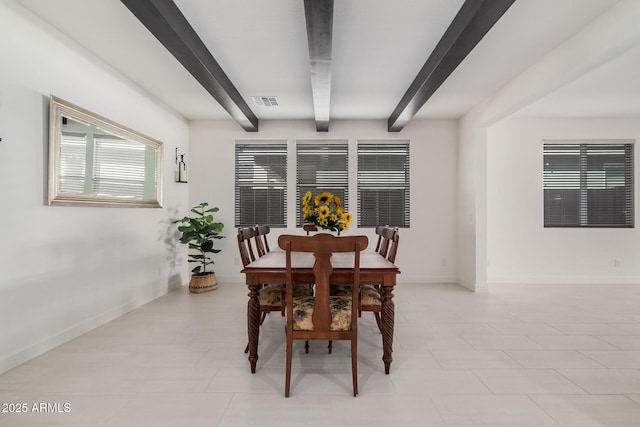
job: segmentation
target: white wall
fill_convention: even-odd
[[[401,133],[387,133],[385,121],[332,121],[329,133],[317,133],[313,121],[261,121],[259,133],[246,133],[233,121],[206,121],[192,122],[191,127],[189,174],[190,186],[189,202],[192,206],[204,200],[221,209],[217,218],[224,223],[226,239],[220,240],[221,253],[216,256],[214,269],[221,282],[243,283],[234,226],[234,144],[236,139],[287,139],[289,143],[289,173],[288,214],[290,229],[272,229],[271,245],[276,245],[278,235],[285,233],[301,233],[295,226],[295,209],[298,202],[295,198],[295,139],[348,139],[353,154],[357,139],[410,139],[411,146],[411,229],[400,229],[401,239],[397,261],[402,273],[398,280],[402,283],[449,283],[457,281],[456,227],[457,161],[457,122],[450,120],[414,120]],[[370,238],[370,247],[376,243],[374,229],[358,229],[352,225],[348,234],[367,234]],[[349,211],[356,213],[355,175],[351,173],[351,192]],[[356,163],[352,155],[349,168],[355,171]]]
[[[188,144],[188,125],[182,118],[164,108],[117,73],[11,0],[0,0],[0,138],[1,225],[0,261],[0,373],[17,365],[155,298],[187,280],[186,265],[176,265],[177,253],[185,252],[174,245],[174,228],[168,221],[187,210],[187,186],[173,183],[173,153],[177,145],[183,150]],[[48,98],[51,93],[159,140],[165,142],[164,209],[78,207],[51,207],[46,204],[47,170]]]
[[[636,260],[640,249],[640,232],[638,227],[631,229],[603,229],[543,228],[543,139],[598,138],[625,138],[640,139],[640,120],[597,120],[507,120],[488,128],[487,185],[487,199],[488,221],[487,227],[488,269],[488,280],[492,283],[640,283],[640,263]],[[639,189],[640,177],[637,161],[635,167],[635,186]],[[635,208],[637,217],[638,203],[636,198]]]

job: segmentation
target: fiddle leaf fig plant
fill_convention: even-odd
[[[208,208],[208,202],[203,202],[190,209],[196,215],[192,217],[186,216],[184,218],[172,221],[172,223],[183,224],[178,226],[178,231],[182,233],[180,237],[180,242],[186,245],[196,253],[189,254],[189,262],[200,264],[192,269],[192,273],[196,275],[202,275],[207,274],[207,266],[215,263],[208,254],[216,254],[222,250],[214,248],[214,240],[224,238],[220,233],[224,226],[221,222],[214,222],[213,213],[218,212],[218,207]]]

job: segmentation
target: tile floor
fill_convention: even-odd
[[[271,313],[262,328],[257,373],[252,375],[243,350],[246,343],[246,288],[239,285],[221,285],[217,291],[194,296],[181,288],[0,376],[0,403],[28,403],[28,413],[0,413],[0,426],[357,426],[587,426],[640,426],[640,286],[492,285],[488,294],[475,294],[455,285],[400,285],[396,291],[396,330],[391,375],[384,375],[380,335],[371,314],[366,312],[360,323],[359,352],[359,397],[352,397],[349,352],[347,343],[334,343],[334,354],[327,355],[325,342],[312,343],[311,353],[305,355],[300,342],[295,347],[292,397],[284,399],[284,353],[283,318]],[[35,412],[33,404],[50,404],[48,409],[62,412]]]

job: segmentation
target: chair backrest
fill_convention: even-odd
[[[238,229],[238,234],[237,236],[239,251],[243,265],[245,266],[252,262],[256,259],[252,246],[251,239],[255,238],[255,229],[252,227],[242,227]]]
[[[313,268],[315,279],[314,308],[312,320],[315,332],[327,334],[331,332],[330,327],[332,320],[329,303],[330,291],[330,278],[333,269],[330,260],[332,253],[347,252],[354,252],[354,284],[352,294],[352,317],[351,322],[352,328],[356,328],[357,316],[357,309],[360,279],[360,252],[368,246],[368,238],[364,236],[337,237],[326,233],[321,233],[310,237],[293,235],[281,235],[278,240],[279,248],[286,250],[286,294],[287,328],[291,327],[293,319],[292,294],[293,281],[292,276],[292,252],[299,252],[314,253],[315,261]]]
[[[386,258],[388,254],[389,248],[392,240],[397,232],[397,228],[387,225],[383,226],[377,226],[375,231],[378,236],[378,241],[376,247],[376,251],[381,255]]]
[[[255,225],[255,241],[258,254],[259,258],[270,251],[267,236],[270,232],[270,226],[266,225]]]
[[[389,250],[387,256],[387,258],[390,262],[395,263],[399,242],[399,231],[396,227],[395,229],[395,233],[390,243]]]

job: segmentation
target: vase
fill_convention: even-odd
[[[217,280],[215,274],[212,272],[201,274],[196,274],[192,275],[189,285],[189,291],[193,293],[201,293],[206,292],[217,289]]]

